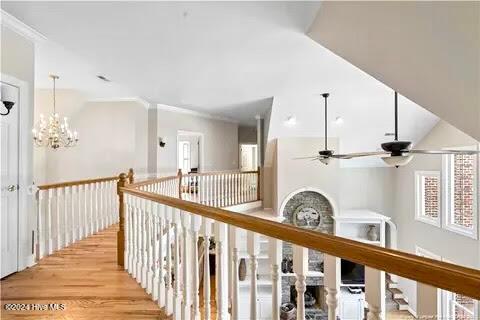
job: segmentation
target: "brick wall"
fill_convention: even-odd
[[[424,200],[424,215],[431,218],[438,218],[439,214],[439,203],[440,205],[439,198],[440,197],[439,190],[439,186],[440,182],[438,177],[432,176],[425,176],[423,179],[424,197],[423,202]]]

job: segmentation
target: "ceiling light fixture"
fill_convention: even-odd
[[[292,127],[296,125],[296,120],[295,116],[291,115],[290,116],[289,115],[285,121],[284,120],[284,125],[288,127]]]
[[[63,118],[63,122],[60,121],[60,117],[56,110],[56,89],[55,82],[59,77],[55,75],[49,75],[53,80],[53,112],[49,117],[48,125],[43,114],[40,114],[40,120],[32,130],[34,144],[40,147],[50,147],[55,150],[61,147],[72,147],[76,145],[79,139],[77,131],[73,131],[70,129],[67,116]]]

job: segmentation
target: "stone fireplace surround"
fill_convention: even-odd
[[[315,229],[319,232],[334,234],[333,225],[333,206],[325,196],[318,192],[310,190],[306,190],[297,193],[290,197],[286,203],[283,211],[284,223],[294,224],[294,215],[297,209],[302,206],[312,208],[320,214],[321,218],[321,224]],[[314,308],[306,308],[306,318],[318,320],[322,319],[327,319],[327,309],[325,301],[324,279],[322,276],[307,276],[306,281],[307,287],[318,293],[318,300]],[[296,277],[292,274],[283,274],[281,283],[282,291],[282,303],[290,302],[295,303],[295,297],[292,297],[292,286],[294,291]],[[309,250],[309,271],[319,271],[323,272],[323,254],[313,250]],[[282,253],[282,257],[293,258],[293,249],[291,243],[283,242]]]

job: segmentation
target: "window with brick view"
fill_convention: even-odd
[[[475,156],[471,155],[456,155],[455,154],[453,164],[453,219],[452,223],[469,229],[473,228],[474,210],[475,210],[474,203],[475,199],[474,194],[475,190],[474,186],[475,180]]]
[[[430,218],[437,219],[439,216],[439,196],[440,198],[439,189],[439,184],[440,182],[438,176],[424,176],[422,180],[423,184],[422,189],[423,187],[423,215]]]

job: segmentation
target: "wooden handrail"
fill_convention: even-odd
[[[243,215],[229,211],[179,199],[142,191],[128,186],[119,189],[124,192],[145,199],[199,215],[224,223],[308,248],[374,268],[440,288],[468,296],[480,300],[480,271],[407,253],[376,246],[336,236],[309,230],[256,217]]]
[[[130,184],[129,183],[129,187],[133,188],[137,188],[142,186],[149,185],[165,181],[174,180],[178,179],[178,177],[176,176],[169,176],[167,177],[163,177],[141,181]]]
[[[46,190],[50,189],[66,187],[96,183],[100,182],[113,181],[117,180],[120,178],[117,176],[111,176],[113,177],[109,177],[90,179],[63,182],[51,184],[47,184],[38,186],[39,191],[40,190]]]

